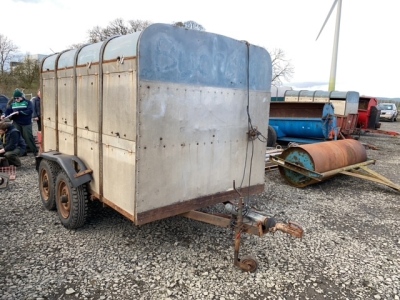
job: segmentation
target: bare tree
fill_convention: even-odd
[[[92,29],[88,31],[88,43],[95,43],[106,40],[108,38],[117,35],[124,35],[135,32],[144,30],[147,27],[153,23],[147,20],[128,20],[126,23],[122,18],[117,18],[109,23],[105,28],[98,26],[93,27]],[[174,25],[196,30],[205,31],[205,28],[201,25],[193,21],[187,21],[185,22],[173,22],[172,24]],[[76,48],[83,44],[75,44],[70,46],[70,48]]]
[[[152,22],[145,20],[129,20],[128,22],[130,26],[130,33],[131,33],[144,30],[147,27],[152,24]]]
[[[18,49],[18,47],[9,39],[5,36],[1,34],[0,35],[0,75],[3,75],[11,60],[15,55]]]
[[[282,49],[276,48],[271,51],[270,52],[272,63],[272,85],[277,86],[283,85],[282,84],[282,80],[284,79],[287,81],[291,81],[289,80],[293,77],[294,71],[294,66],[292,65],[290,60],[286,59],[286,57],[285,53]]]
[[[175,26],[184,27],[184,28],[197,30],[201,31],[205,31],[205,28],[200,24],[194,21],[190,20],[189,21],[181,22],[183,21],[173,22],[174,27]]]
[[[96,26],[94,27],[88,32],[89,36],[89,43],[94,43],[98,42],[103,41],[112,36],[119,35],[124,35],[135,32],[140,31],[152,24],[150,21],[136,20],[130,20],[126,22],[122,19],[118,18],[113,21],[111,21],[107,27],[103,28]]]
[[[104,29],[99,26],[95,26],[90,30],[88,31],[89,39],[89,43],[96,43],[102,41],[104,41],[107,37]]]
[[[86,44],[87,43],[75,43],[77,44],[73,44],[68,47],[68,49],[77,49]]]
[[[15,84],[25,90],[34,90],[38,88],[40,79],[40,71],[39,62],[34,59],[30,59],[27,55],[23,62],[17,66],[12,70],[12,74],[15,79],[16,83]]]

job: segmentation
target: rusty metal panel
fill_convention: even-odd
[[[344,135],[354,134],[356,130],[356,127],[358,118],[358,114],[348,114],[345,116],[337,116],[338,123],[337,121],[338,126],[340,129],[341,133],[346,134]]]
[[[323,111],[326,104],[324,103],[315,103],[293,102],[271,102],[270,107],[270,111],[269,118],[283,118],[287,119],[292,118],[319,118],[324,117]]]

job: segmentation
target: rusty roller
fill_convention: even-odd
[[[301,167],[306,172],[297,172],[279,165],[279,170],[281,174],[289,184],[298,187],[304,187],[321,181],[331,177],[341,172],[345,168],[349,166],[358,164],[367,161],[367,155],[365,147],[361,143],[356,140],[348,139],[343,140],[330,141],[318,143],[302,145],[288,148],[281,153],[280,158],[289,163]],[[321,175],[317,180],[312,176],[307,176],[307,170],[317,173]]]

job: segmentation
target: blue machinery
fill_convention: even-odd
[[[269,124],[275,131],[277,141],[283,142],[312,143],[328,140],[336,140],[339,133],[339,129],[337,125],[337,119],[334,112],[334,106],[330,103],[308,102],[309,103],[296,102],[271,102],[270,107],[270,113]]]

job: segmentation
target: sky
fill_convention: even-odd
[[[71,45],[87,41],[89,30],[96,26],[104,27],[117,18],[125,20],[146,20],[156,23],[168,23],[192,20],[200,24],[209,32],[220,34],[239,40],[244,40],[271,51],[276,48],[283,50],[295,69],[293,79],[283,84],[297,90],[328,90],[336,16],[336,8],[317,41],[316,38],[334,0],[249,0],[245,1],[233,0],[203,0],[199,1],[179,0],[145,0],[141,1],[125,0],[102,1],[96,0],[1,0],[0,34],[11,40],[23,54],[49,54],[67,49]],[[356,91],[363,95],[379,97],[400,98],[400,50],[399,33],[400,29],[399,0],[342,0],[342,7],[335,91]]]

